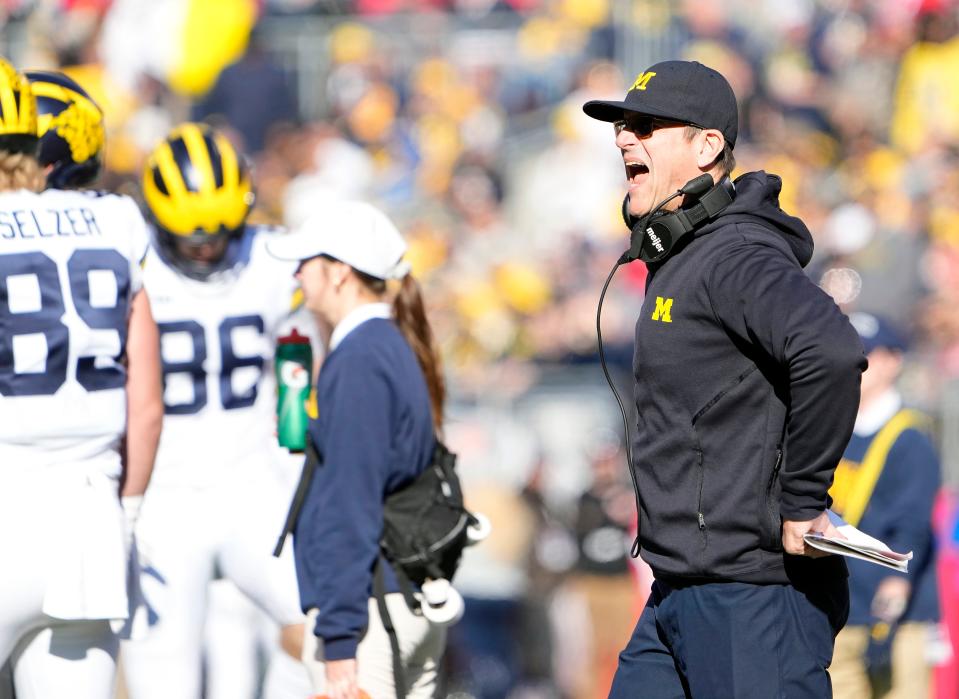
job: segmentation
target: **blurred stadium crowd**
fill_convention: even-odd
[[[494,538],[468,557],[458,579],[469,609],[449,644],[451,696],[603,696],[641,600],[645,574],[627,560],[633,505],[614,405],[596,365],[596,301],[605,276],[624,247],[622,165],[609,128],[581,114],[587,98],[620,98],[634,73],[660,58],[697,59],[727,75],[741,101],[739,172],[763,168],[784,177],[783,209],[805,220],[817,240],[810,272],[848,308],[883,314],[908,331],[912,342],[903,389],[909,401],[936,417],[947,485],[959,482],[959,13],[950,0],[188,0],[0,0],[2,52],[23,68],[62,68],[90,92],[107,114],[107,173],[101,185],[136,196],[144,157],[170,126],[186,118],[205,119],[225,129],[252,160],[257,193],[255,221],[290,225],[331,197],[361,197],[381,204],[409,237],[414,271],[425,284],[454,396],[448,440],[457,451],[474,506],[494,519]],[[619,272],[602,314],[607,357],[628,396],[633,323],[642,298],[644,271],[638,263]],[[944,512],[942,552],[952,552],[954,511]],[[959,580],[953,580],[943,595],[956,597]]]

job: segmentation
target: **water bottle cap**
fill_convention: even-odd
[[[310,340],[308,336],[301,335],[295,327],[293,327],[289,335],[283,336],[277,339],[277,344],[310,344]]]

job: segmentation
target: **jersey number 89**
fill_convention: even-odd
[[[70,300],[81,320],[92,330],[113,330],[119,338],[119,353],[111,358],[98,355],[77,357],[76,380],[87,392],[125,387],[126,372],[119,360],[123,355],[127,337],[127,320],[130,282],[129,263],[118,251],[110,249],[83,249],[74,251],[67,263],[68,295],[62,290],[56,262],[44,253],[36,251],[0,255],[0,396],[53,395],[67,380],[70,343],[69,329],[62,321]],[[91,296],[90,275],[94,271],[112,272],[117,287],[113,305],[94,304]],[[37,337],[42,336],[46,350],[45,363],[29,362],[19,372],[16,360],[18,339],[26,344],[25,336]]]

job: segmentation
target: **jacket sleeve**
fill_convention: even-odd
[[[322,464],[317,470],[308,496],[314,500],[303,508],[310,521],[298,521],[297,530],[303,534],[298,555],[309,577],[314,601],[319,610],[314,633],[323,640],[325,657],[332,660],[354,657],[361,634],[368,621],[368,602],[371,592],[372,569],[378,555],[383,519],[383,503],[392,434],[392,401],[388,376],[361,354],[337,356],[333,376],[324,376],[320,387],[319,420],[310,425],[322,453]]]
[[[858,334],[832,299],[806,276],[795,260],[772,246],[747,242],[729,250],[715,265],[707,281],[714,312],[720,323],[741,342],[757,347],[777,365],[784,376],[788,411],[784,446],[786,457],[781,475],[780,513],[785,520],[809,521],[828,507],[828,492],[835,470],[850,437],[858,408],[861,371],[867,366]]]
[[[903,432],[890,451],[875,491],[896,494],[877,503],[882,507],[882,520],[889,523],[882,535],[883,541],[895,551],[913,551],[916,557],[910,564],[908,578],[912,580],[927,567],[932,546],[932,511],[940,483],[940,467],[938,457],[932,443],[927,436],[918,430],[911,429]]]

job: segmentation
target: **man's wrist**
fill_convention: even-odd
[[[825,498],[821,499],[799,496],[788,496],[785,492],[780,502],[780,513],[783,520],[794,521],[808,521],[813,520],[820,516],[827,508]]]

